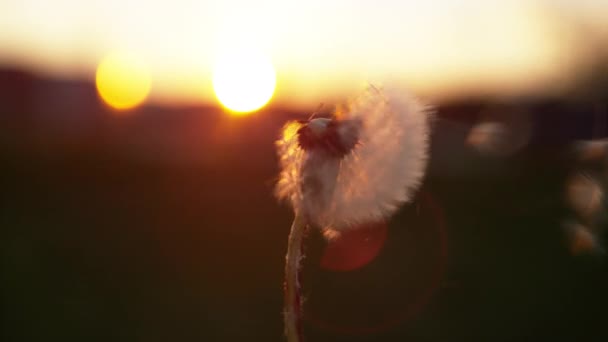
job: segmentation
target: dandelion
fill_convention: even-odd
[[[285,332],[289,341],[301,340],[300,316],[301,304],[299,276],[299,265],[303,255],[303,240],[307,227],[320,230],[330,237],[363,224],[387,219],[404,203],[410,200],[420,185],[425,173],[428,157],[428,139],[430,130],[429,109],[408,94],[394,90],[381,90],[370,86],[365,92],[351,101],[344,109],[336,110],[332,118],[316,118],[306,122],[288,122],[277,145],[281,168],[280,177],[276,187],[277,197],[290,203],[295,213],[295,217],[289,237],[286,260],[285,289]]]

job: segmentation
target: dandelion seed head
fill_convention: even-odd
[[[276,187],[276,197],[289,201],[297,213],[303,215],[312,223],[323,229],[330,229],[338,232],[362,224],[379,221],[388,218],[404,203],[410,200],[422,182],[428,159],[428,143],[430,128],[430,110],[407,93],[396,90],[380,90],[370,87],[331,119],[314,119],[307,123],[291,122],[286,125],[277,145],[281,169],[280,178]],[[293,134],[294,128],[299,133]]]

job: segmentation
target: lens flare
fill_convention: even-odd
[[[336,271],[351,271],[363,267],[373,261],[378,255],[386,242],[387,234],[387,226],[385,222],[365,225],[353,230],[344,232],[332,239],[330,239],[321,259],[321,267],[327,270]]]
[[[149,93],[151,86],[151,78],[148,70],[142,62],[132,55],[124,53],[113,53],[104,58],[100,63],[97,69],[96,76],[96,86],[99,94],[103,101],[113,108],[119,110],[127,110],[135,107],[139,105],[145,100]]]
[[[416,207],[403,211],[397,229],[391,231],[393,235],[383,249],[384,257],[376,259],[375,264],[369,264],[367,269],[329,269],[323,264],[328,255],[326,250],[321,260],[321,266],[325,270],[320,277],[312,275],[310,292],[316,294],[307,299],[307,320],[315,327],[331,332],[350,335],[375,334],[385,332],[418,317],[425,309],[435,294],[448,283],[445,277],[449,250],[447,225],[443,206],[430,192],[422,191],[419,195]],[[387,272],[386,267],[393,268],[395,261],[403,264],[393,272]],[[379,274],[389,278],[383,280],[373,277]],[[336,256],[347,257],[354,255],[349,252]],[[376,241],[380,242],[381,233],[377,233]],[[352,233],[345,230],[341,235]]]

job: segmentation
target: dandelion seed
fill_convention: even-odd
[[[294,210],[295,216],[288,243],[285,276],[285,317],[286,335],[289,341],[298,341],[302,338],[299,318],[301,303],[299,276],[299,261],[303,255],[302,250],[303,236],[308,226],[322,230],[326,236],[331,237],[362,224],[376,222],[389,218],[402,204],[410,200],[422,182],[428,159],[428,143],[430,128],[429,109],[406,93],[395,90],[379,90],[371,86],[364,93],[336,112],[332,118],[315,118],[307,122],[288,122],[277,145],[281,169],[280,178],[276,187],[277,197],[290,203]]]

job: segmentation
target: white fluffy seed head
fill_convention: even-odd
[[[339,140],[346,145],[353,146],[346,155],[338,157],[319,149],[303,149],[298,142],[298,132],[305,124],[294,122],[287,123],[277,144],[281,168],[280,178],[276,187],[276,197],[289,201],[296,212],[320,228],[341,231],[369,222],[374,222],[388,218],[404,203],[410,200],[422,181],[427,166],[430,125],[430,110],[407,93],[394,90],[380,90],[371,87],[350,102],[347,109],[334,113]],[[308,123],[310,130],[321,134],[329,127],[327,119],[316,119]]]

